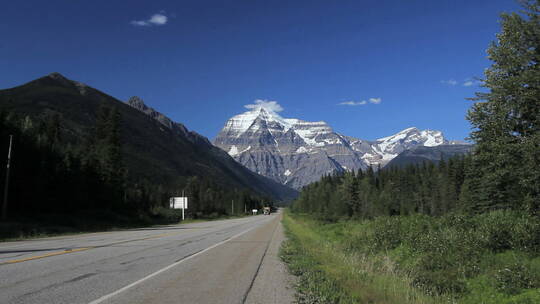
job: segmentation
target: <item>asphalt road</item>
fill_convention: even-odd
[[[271,254],[275,259],[276,245],[281,228],[279,213],[268,216],[261,215],[239,219],[108,232],[0,243],[0,303],[84,303],[88,304],[109,303],[268,303],[267,296],[262,290],[272,282],[264,282],[266,277],[276,281],[276,277],[272,270],[276,267],[262,267]],[[290,291],[274,291],[279,294],[271,302],[286,303],[291,301]]]

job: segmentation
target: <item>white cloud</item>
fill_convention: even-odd
[[[155,26],[165,25],[168,21],[168,17],[166,16],[162,13],[159,13],[152,15],[149,19],[145,20],[134,20],[129,23],[135,26],[152,26],[157,25]]]
[[[150,23],[157,25],[162,25],[166,24],[168,20],[167,16],[166,16],[162,14],[154,14],[149,20]]]
[[[148,22],[146,21],[132,21],[129,23],[135,26],[149,26]]]
[[[368,104],[368,102],[372,104],[379,104],[382,102],[382,98],[378,97],[379,98],[369,98],[367,102],[366,100],[357,101],[349,100],[351,101],[346,101],[338,103],[338,105],[355,106],[359,106]]]
[[[468,87],[473,86],[477,86],[482,84],[482,81],[477,79],[471,79],[469,78],[464,80],[463,86]]]
[[[440,82],[443,84],[453,86],[457,85],[459,83],[454,79],[451,79],[447,80],[441,80]]]
[[[380,98],[371,98],[370,97],[369,102],[375,104],[380,104],[382,102],[382,98],[378,97]]]
[[[250,109],[258,109],[262,108],[275,112],[279,112],[283,111],[283,107],[276,101],[270,101],[268,100],[256,99],[253,104],[250,104],[244,105],[245,108]]]
[[[356,106],[362,105],[366,105],[368,103],[364,100],[360,101],[347,101],[339,103],[337,104],[339,105]]]

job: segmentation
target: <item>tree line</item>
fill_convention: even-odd
[[[325,176],[319,181],[304,187],[298,199],[294,202],[293,211],[310,213],[332,218],[346,217],[369,218],[386,215],[407,215],[415,213],[434,215],[440,215],[465,206],[460,203],[460,198],[463,198],[462,191],[466,173],[465,169],[470,161],[470,157],[462,156],[443,160],[437,165],[430,162],[403,167],[394,167],[376,171],[371,167],[364,171],[348,171],[344,173]]]

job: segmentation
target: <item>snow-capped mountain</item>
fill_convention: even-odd
[[[310,122],[297,119],[283,118],[270,107],[259,105],[246,112],[230,118],[214,140],[214,144],[226,151],[239,162],[253,171],[273,179],[279,182],[297,189],[312,182],[317,181],[322,175],[338,171],[365,169],[371,166],[383,166],[403,151],[419,146],[436,146],[449,143],[440,131],[422,130],[415,128],[408,128],[396,134],[373,141],[368,141],[338,134],[325,121]]]
[[[365,159],[367,163],[372,165],[377,164],[385,165],[386,164],[402,152],[418,146],[423,146],[432,147],[449,143],[440,131],[426,130],[420,130],[414,127],[412,127],[401,131],[396,134],[386,137],[378,139],[371,145],[375,153],[366,153],[363,158]]]

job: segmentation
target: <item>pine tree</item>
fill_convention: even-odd
[[[490,90],[486,93],[477,93],[473,100],[477,101],[469,111],[467,117],[475,129],[470,136],[476,143],[473,162],[474,169],[469,177],[475,180],[468,183],[479,187],[469,192],[470,202],[474,208],[480,211],[503,208],[526,208],[533,212],[538,211],[540,196],[540,134],[540,14],[540,0],[523,2],[525,8],[522,15],[515,13],[502,15],[502,31],[497,36],[497,42],[492,43],[488,50],[489,59],[493,61],[492,66],[486,70],[484,86]]]
[[[359,206],[358,193],[358,188],[357,181],[355,177],[353,172],[345,172],[342,185],[340,189],[341,191],[342,197],[348,207],[349,216],[355,215],[359,215],[360,210]]]
[[[120,136],[120,114],[116,108],[110,108],[102,105],[99,110],[96,122],[96,128],[95,139],[97,154],[101,172],[106,181],[116,186],[120,186],[123,180],[123,169]]]

